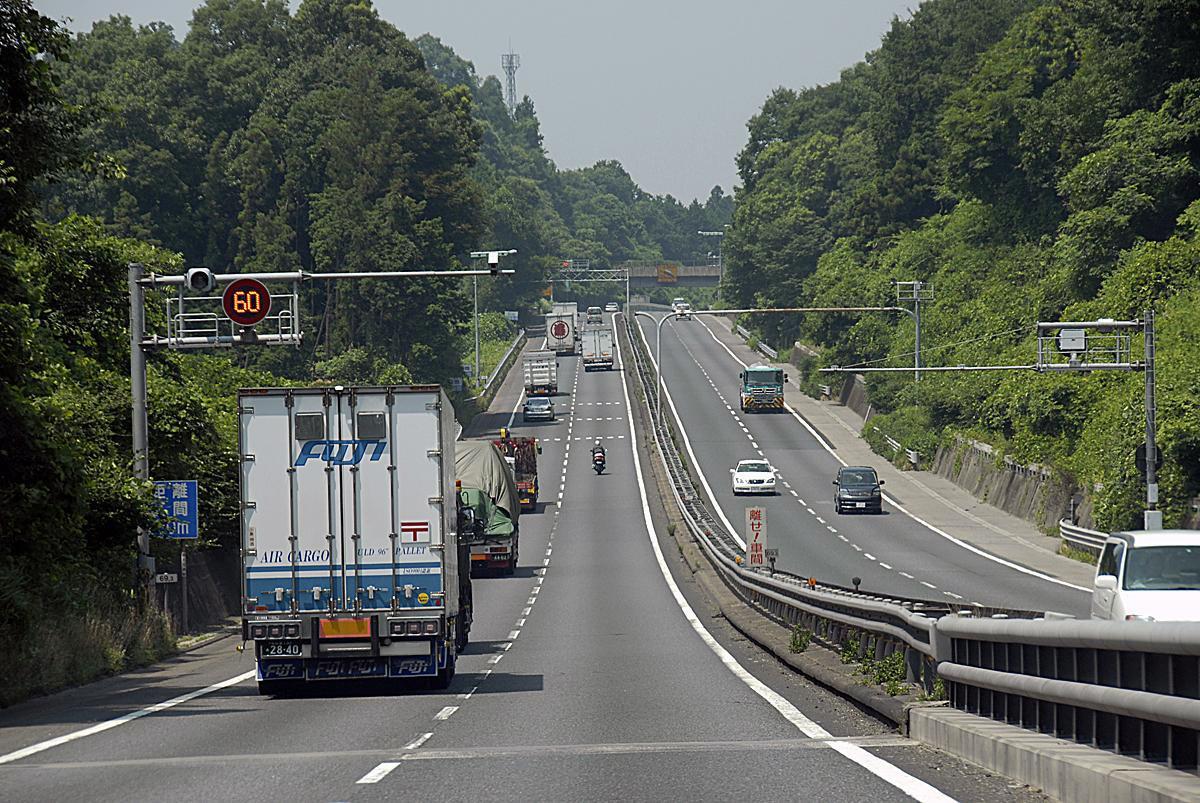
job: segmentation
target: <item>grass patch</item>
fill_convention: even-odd
[[[28,633],[0,654],[0,674],[5,680],[0,689],[0,707],[6,707],[27,698],[86,683],[102,677],[149,664],[176,652],[175,635],[168,616],[151,603],[142,603],[129,605],[115,604],[103,605],[95,604],[83,613],[54,613],[32,624]]]
[[[789,644],[789,650],[793,653],[801,653],[807,650],[811,642],[812,637],[812,633],[798,624],[793,627]]]
[[[1059,548],[1059,554],[1080,562],[1091,565],[1096,565],[1099,559],[1090,552],[1076,548],[1071,545],[1066,541],[1062,541]]]

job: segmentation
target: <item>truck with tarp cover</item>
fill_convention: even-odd
[[[238,394],[243,640],[252,643],[261,693],[284,694],[314,682],[369,678],[428,678],[441,688],[451,683],[458,655],[466,645],[472,618],[469,546],[459,536],[454,483],[455,425],[451,403],[439,385],[413,386],[243,389]]]
[[[768,365],[757,363],[747,367],[739,376],[741,381],[740,398],[740,407],[742,412],[784,410],[784,384],[787,379],[786,373],[781,369]]]
[[[501,428],[500,437],[492,441],[513,468],[518,494],[519,505],[522,511],[535,511],[539,493],[537,457],[542,448],[535,437],[513,437],[506,428]]]
[[[519,499],[514,472],[497,446],[489,440],[462,440],[455,444],[456,483],[460,528],[469,547],[472,570],[498,569],[510,574],[515,570],[519,555]]]

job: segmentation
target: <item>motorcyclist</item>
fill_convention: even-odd
[[[598,455],[602,461],[606,458],[606,453],[604,448],[598,440],[592,448],[591,453],[594,461]]]

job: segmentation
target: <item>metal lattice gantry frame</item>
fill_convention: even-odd
[[[516,73],[520,65],[520,58],[518,54],[512,52],[510,43],[510,52],[502,55],[502,67],[506,75],[506,104],[509,115],[513,117],[517,105],[516,92]]]
[[[564,259],[559,268],[548,277],[553,291],[553,286],[560,283],[565,284],[573,282],[586,283],[606,282],[611,283],[624,283],[626,306],[629,302],[630,294],[629,284],[630,272],[629,267],[624,265],[604,268],[592,268],[589,259]]]

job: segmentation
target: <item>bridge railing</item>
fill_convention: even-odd
[[[642,329],[626,318],[632,361],[646,399],[659,458],[668,476],[674,500],[690,533],[726,585],[748,604],[779,623],[807,628],[816,638],[834,647],[858,640],[858,654],[879,659],[903,649],[908,680],[931,692],[942,682],[952,706],[968,712],[1194,773],[1200,748],[1200,623],[1078,621],[1060,614],[966,606],[952,608],[945,602],[871,593],[820,582],[794,572],[751,569],[743,565],[741,544],[708,512],[679,453],[667,414],[656,416],[656,375]]]

